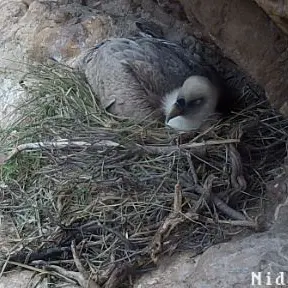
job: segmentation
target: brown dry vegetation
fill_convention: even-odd
[[[276,168],[281,165],[286,154],[286,148],[288,120],[284,119],[271,108],[261,95],[243,92],[239,100],[239,109],[204,132],[191,134],[180,137],[157,123],[131,123],[109,115],[99,107],[91,90],[82,77],[66,67],[57,65],[45,66],[30,66],[31,71],[23,80],[22,85],[27,91],[28,99],[19,107],[21,116],[10,128],[2,132],[2,163],[1,172],[2,190],[1,209],[12,218],[18,234],[13,250],[7,255],[2,255],[2,267],[6,270],[19,265],[42,273],[52,281],[62,277],[85,287],[89,283],[90,287],[117,287],[140,272],[152,268],[162,254],[184,249],[192,249],[197,254],[216,242],[227,240],[234,234],[242,231],[263,230],[263,205],[265,201],[266,183],[274,178]]]

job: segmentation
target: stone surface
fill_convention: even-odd
[[[61,62],[70,63],[81,52],[110,36],[128,36],[135,31],[135,20],[140,19],[154,20],[163,30],[165,38],[183,43],[195,47],[195,36],[207,40],[209,35],[224,52],[262,85],[266,88],[267,95],[281,112],[288,115],[286,99],[287,82],[284,76],[288,68],[287,59],[287,40],[261,9],[252,0],[236,1],[230,1],[218,0],[213,2],[181,0],[183,7],[175,0],[156,1],[150,0],[108,0],[104,2],[100,1],[61,0],[57,1],[7,0],[2,0],[0,5],[2,13],[0,19],[0,66],[3,72],[0,76],[1,89],[0,96],[3,104],[0,110],[0,119],[13,111],[14,100],[20,98],[22,94],[18,81],[25,71],[25,65],[19,64],[31,61],[45,61],[51,57]],[[280,14],[286,15],[286,6],[279,4],[277,10]],[[266,1],[271,9],[276,9],[273,1]],[[264,1],[257,0],[259,5]]]
[[[47,281],[47,280],[42,281],[40,276],[31,271],[17,270],[12,272],[3,274],[0,281],[0,288],[25,288],[29,287],[42,288],[47,288],[49,287]]]
[[[24,94],[18,82],[26,72],[27,64],[35,61],[46,62],[48,58],[53,58],[60,62],[69,64],[82,52],[100,42],[104,39],[111,36],[124,36],[131,35],[136,28],[135,21],[141,18],[155,21],[161,25],[170,40],[179,40],[187,35],[189,24],[180,20],[181,8],[180,4],[174,1],[172,8],[167,4],[160,5],[152,0],[122,0],[92,1],[70,0],[47,1],[29,0],[1,0],[0,5],[1,10],[0,23],[0,72],[0,99],[1,103],[0,112],[0,122],[2,126],[8,125],[13,119],[15,115],[14,105]],[[176,16],[171,18],[171,13]]]
[[[284,0],[280,1],[270,0],[254,0],[271,18],[278,26],[284,33],[288,35],[288,2]]]
[[[287,97],[288,83],[286,76],[288,69],[288,38],[269,18],[261,8],[254,2],[250,0],[245,0],[241,1],[235,0],[217,0],[212,2],[208,0],[197,0],[193,1],[185,0],[180,0],[184,7],[189,20],[193,21],[197,20],[202,26],[203,31],[210,36],[226,55],[233,60],[248,73],[261,85],[265,88],[267,95],[271,102],[276,108],[280,109],[286,105]],[[282,111],[286,113],[287,109],[282,108]]]
[[[1,11],[0,24],[0,72],[0,99],[1,103],[0,116],[2,126],[9,124],[14,119],[14,105],[24,94],[18,82],[25,73],[27,68],[27,64],[36,61],[45,62],[50,57],[62,62],[78,55],[84,49],[106,38],[112,29],[112,22],[110,16],[106,16],[102,14],[91,12],[89,7],[83,6],[78,3],[65,3],[65,1],[22,1],[18,0],[12,1],[6,0],[2,0],[0,4]]]
[[[273,276],[280,272],[288,273],[287,264],[287,243],[288,237],[286,233],[273,235],[271,232],[270,234],[262,234],[254,235],[236,243],[232,242],[214,246],[207,250],[204,254],[193,259],[188,253],[180,255],[173,259],[166,259],[166,265],[161,265],[157,271],[149,275],[145,275],[134,287],[141,288],[155,287],[156,288],[168,287],[191,288],[210,288],[251,287],[251,272],[263,272],[264,276],[269,270]]]
[[[213,1],[203,0],[180,0],[183,7],[175,0],[111,0],[101,1],[61,0],[57,1],[9,0],[1,0],[0,33],[0,65],[1,69],[0,80],[0,119],[7,119],[2,124],[9,124],[15,102],[24,95],[18,82],[26,71],[26,64],[35,61],[44,62],[50,57],[67,64],[88,48],[110,36],[127,36],[135,31],[134,21],[140,18],[151,20],[160,25],[167,39],[181,42],[193,53],[204,53],[208,61],[214,65],[229,78],[219,63],[219,58],[205,50],[193,36],[196,36],[206,41],[214,40],[224,53],[238,64],[264,87],[271,102],[288,116],[287,92],[288,84],[286,77],[288,69],[288,50],[287,38],[284,34],[287,12],[287,5],[278,6],[285,1],[277,1],[278,5],[273,7],[276,1],[255,0],[270,16],[282,30],[278,29],[276,26],[253,0],[217,0]],[[287,204],[283,204],[276,209],[277,220],[269,232],[253,235],[241,240],[214,246],[195,259],[188,253],[167,259],[154,273],[145,275],[134,287],[214,287],[249,287],[251,270],[256,269],[263,271],[281,269],[287,272]],[[1,277],[0,287],[27,287],[33,272],[15,272]],[[9,219],[2,219],[0,233],[1,253],[7,253],[15,244],[16,232],[8,229],[10,224]],[[271,16],[275,12],[281,19],[281,23]],[[229,60],[229,68],[234,67]],[[244,84],[239,80],[238,87]],[[288,184],[281,185],[286,189]],[[245,77],[241,74],[240,80]],[[283,10],[277,10],[281,6]]]
[[[269,231],[255,234],[242,239],[216,245],[206,250],[203,254],[193,258],[193,255],[186,253],[181,254],[172,258],[168,257],[163,260],[156,271],[145,275],[136,282],[134,288],[147,288],[151,287],[160,288],[164,287],[195,288],[230,288],[257,287],[252,285],[252,272],[262,272],[262,283],[259,287],[277,287],[277,285],[269,286],[264,285],[269,271],[273,283],[280,272],[285,272],[285,284],[288,285],[288,228],[287,224],[288,216],[288,203],[287,190],[288,180],[286,175],[270,183],[272,191],[271,197],[282,194],[283,202],[276,207],[274,215],[274,222]],[[274,197],[274,203],[276,198]]]

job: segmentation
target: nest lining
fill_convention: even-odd
[[[131,276],[136,272],[150,269],[160,256],[177,250],[190,249],[199,254],[212,244],[229,238],[231,234],[247,229],[261,229],[263,224],[258,216],[262,215],[265,198],[266,183],[274,178],[273,170],[281,165],[286,154],[286,147],[288,122],[273,110],[261,95],[253,95],[247,86],[239,99],[239,109],[226,119],[220,121],[206,131],[180,137],[157,123],[132,123],[109,114],[101,109],[89,86],[79,74],[64,66],[54,65],[50,66],[34,65],[21,83],[26,90],[28,97],[19,107],[20,116],[11,127],[2,132],[2,198],[1,209],[12,219],[17,231],[16,245],[9,255],[2,255],[3,270],[18,265],[28,268],[43,271],[52,278],[59,274],[82,285],[91,281],[98,287],[117,287]],[[69,272],[76,270],[82,275],[77,278]]]

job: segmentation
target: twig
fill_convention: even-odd
[[[49,272],[39,268],[31,266],[26,264],[13,261],[8,261],[8,264],[12,266],[16,266],[27,269],[28,270],[36,272],[43,274],[50,274]]]
[[[244,221],[238,220],[219,220],[218,223],[221,224],[225,224],[233,226],[237,226],[248,227],[257,229],[258,225],[258,223],[252,221],[248,221],[247,219],[247,221],[243,220]],[[216,223],[212,221],[211,221],[210,223]],[[210,222],[208,221],[207,221],[208,223]]]
[[[81,284],[83,280],[80,273],[79,272],[69,271],[61,267],[54,265],[48,265],[44,268],[48,271],[55,272],[59,274],[59,275],[57,276],[62,277],[68,281],[69,282],[75,284],[75,283],[79,283],[81,286],[81,287],[90,288],[89,286],[83,286]],[[99,288],[101,287],[96,287]]]
[[[175,186],[174,201],[174,209],[173,207],[174,213],[181,213],[182,207],[182,190],[180,184],[181,183],[177,183]]]
[[[132,245],[132,243],[119,232],[102,224],[97,220],[95,220],[84,224],[79,227],[65,228],[65,230],[72,230],[77,231],[78,234],[83,235],[84,233],[88,233],[90,234],[92,233],[103,234],[103,231],[106,231],[114,235],[121,241],[124,243],[127,250],[131,249]],[[63,241],[65,243],[70,240],[71,236],[69,237]],[[78,235],[73,234],[74,239]]]
[[[76,251],[75,241],[72,241],[71,247],[71,251],[73,256],[74,262],[79,272],[71,271],[69,271],[61,267],[54,265],[49,265],[45,266],[46,270],[50,271],[54,271],[58,273],[60,277],[66,278],[71,283],[70,279],[77,282],[81,287],[86,288],[101,288],[98,284],[94,282],[88,273],[83,266]]]
[[[245,179],[243,175],[243,171],[241,158],[239,153],[233,144],[229,144],[228,147],[228,151],[231,161],[231,170],[232,168],[231,175],[231,183],[234,188],[238,190],[245,190],[247,186],[246,180]]]
[[[239,220],[217,220],[218,225],[219,224],[223,224],[227,225],[236,226],[247,227],[256,229],[258,232],[258,226],[262,224],[260,220],[259,223],[257,221]],[[186,218],[191,221],[195,221],[196,220],[204,222],[204,223],[215,224],[215,220],[198,214],[193,213],[192,211],[189,211],[182,216],[186,217]]]
[[[64,254],[65,256],[65,253],[71,253],[71,248],[69,247],[61,247],[57,248],[50,248],[41,250],[37,252],[21,252],[11,256],[10,257],[9,261],[10,263],[15,262],[26,263],[30,263],[33,261],[42,260],[46,261],[52,258],[53,259],[63,257]]]
[[[213,181],[217,178],[215,175],[211,174],[205,179],[205,181],[203,185],[203,189],[201,186],[199,190],[202,192],[200,197],[199,199],[191,210],[193,214],[198,213],[202,210],[210,198],[211,196],[213,184]]]
[[[73,240],[71,244],[71,249],[74,261],[77,268],[80,273],[84,275],[82,276],[85,278],[87,278],[86,275],[87,273],[82,264],[78,256],[76,249],[75,241]]]
[[[123,280],[127,278],[127,276],[131,269],[132,269],[131,264],[127,263],[123,263],[121,264],[116,266],[106,283],[104,285],[105,288],[114,288],[118,287],[120,283],[123,283]]]
[[[196,172],[195,169],[193,162],[191,158],[190,152],[189,154],[187,151],[186,156],[187,160],[189,164],[190,170],[191,175],[192,173],[192,177],[195,185],[199,184],[198,183],[198,177]]]
[[[231,218],[237,220],[243,221],[247,221],[246,217],[244,215],[228,206],[226,203],[217,196],[215,194],[211,194],[211,198],[214,204],[220,211],[224,213]]]
[[[180,186],[178,183],[175,185],[174,204],[174,210],[168,216],[163,223],[159,228],[155,235],[150,247],[151,252],[150,253],[152,261],[155,263],[158,261],[158,257],[162,249],[163,244],[163,240],[167,238],[175,227],[187,220],[191,221],[199,218],[198,214],[203,208],[211,194],[213,181],[216,177],[212,174],[207,177],[205,182],[201,196],[192,209],[187,212],[183,214],[182,211],[182,191]]]
[[[20,144],[16,148],[12,149],[8,155],[0,155],[0,164],[4,164],[13,157],[19,153],[27,150],[34,151],[38,151],[44,149],[62,149],[67,147],[74,148],[74,147],[81,148],[91,147],[99,149],[106,147],[123,147],[119,143],[109,140],[100,140],[95,143],[91,143],[83,141],[70,141],[66,139],[61,139],[61,140],[49,142],[41,142]],[[205,153],[205,147],[215,145],[220,145],[234,143],[239,143],[239,139],[229,139],[225,140],[211,140],[199,143],[192,143],[184,144],[177,146],[152,146],[136,144],[137,147],[142,149],[149,153],[156,154],[166,153],[170,153],[176,151],[180,149],[189,149],[196,150],[192,153],[200,153],[201,155]]]
[[[75,241],[72,241],[71,245],[71,249],[74,261],[76,266],[78,270],[80,275],[78,279],[77,280],[80,285],[84,288],[100,288],[100,286],[92,280],[90,276],[85,269],[82,264],[80,260],[76,250]]]
[[[36,151],[44,149],[62,149],[67,147],[71,147],[71,148],[75,147],[80,148],[91,147],[95,148],[112,147],[121,147],[121,145],[120,144],[113,141],[107,140],[100,140],[93,144],[88,142],[82,141],[70,141],[66,139],[62,139],[58,141],[49,142],[45,142],[27,143],[19,145],[10,152],[9,155],[5,156],[2,155],[0,164],[3,164],[9,160],[17,154],[21,152],[29,150]]]
[[[162,250],[162,246],[163,240],[164,239],[169,236],[169,235],[174,228],[180,223],[184,221],[182,216],[181,218],[182,204],[182,192],[181,187],[179,183],[178,182],[175,186],[174,193],[174,197],[173,212],[171,212],[165,220],[163,224],[159,227],[150,246],[150,253],[152,261],[155,263],[158,261],[158,256]]]
[[[113,263],[110,263],[104,270],[99,273],[94,273],[93,277],[94,281],[96,281],[101,286],[103,286],[104,283],[108,281],[108,280],[111,276],[113,272],[114,271],[115,271],[117,265],[114,261]]]
[[[205,153],[205,148],[208,146],[221,145],[234,143],[238,143],[241,141],[238,139],[229,139],[225,140],[210,140],[202,142],[198,142],[190,143],[179,145],[168,146],[144,145],[137,144],[137,147],[143,149],[149,153],[154,154],[169,153],[181,150],[183,149],[183,150],[187,149],[192,150],[193,153],[200,153],[201,155]]]

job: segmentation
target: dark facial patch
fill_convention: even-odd
[[[178,100],[177,98],[176,104],[179,108],[184,109],[186,105],[186,102],[184,98],[179,98]]]

